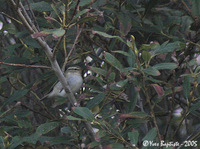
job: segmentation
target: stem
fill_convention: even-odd
[[[162,139],[162,138],[160,134],[156,119],[154,112],[153,108],[154,110],[154,108],[152,104],[151,103],[150,99],[148,95],[148,91],[146,87],[144,87],[144,92],[147,94],[145,94],[146,96],[146,100],[149,106],[150,110],[150,114],[153,120],[153,122],[157,131],[158,136],[160,143]]]

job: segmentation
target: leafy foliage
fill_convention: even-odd
[[[200,2],[196,0],[166,0],[162,1],[148,0],[109,0],[70,0],[38,1],[26,0],[16,1],[16,6],[10,1],[0,0],[1,4],[0,9],[0,70],[1,74],[0,81],[0,149],[33,148],[39,149],[54,148],[93,148],[102,146],[104,148],[145,148],[143,141],[166,142],[181,142],[194,141],[193,147],[199,146],[200,135],[199,123],[200,111],[199,90],[200,76],[198,59],[200,47]],[[83,70],[84,84],[80,91],[74,95],[82,107],[74,107],[70,104],[68,99],[57,97],[53,99],[41,100],[50,90],[58,79],[51,68],[51,64],[43,48],[39,43],[39,39],[44,40],[51,49],[61,68],[65,69],[72,65],[80,65]],[[96,140],[92,139],[84,122],[91,124]],[[27,30],[26,24],[17,12],[18,7],[31,28]]]

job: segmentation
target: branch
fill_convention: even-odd
[[[18,67],[22,67],[33,68],[39,68],[50,69],[52,68],[48,66],[36,65],[32,65],[18,64],[10,63],[0,62],[0,64],[12,66]]]
[[[65,78],[63,73],[60,68],[56,59],[53,59],[53,55],[51,51],[53,51],[49,46],[42,38],[38,37],[36,40],[40,46],[44,49],[44,51],[46,54],[51,64],[51,66],[55,73],[62,85],[68,95],[70,101],[72,105],[78,107],[80,106],[77,101],[74,95],[71,90],[67,81]],[[16,7],[16,2],[15,4],[14,0],[10,0],[12,4],[13,4],[17,11],[18,15],[26,28],[32,34],[36,33],[37,31],[33,30],[31,26],[35,26],[34,25],[32,22],[28,21],[27,22],[27,18],[29,20],[30,19],[29,16],[26,16],[26,17],[22,14],[20,9]],[[88,131],[91,136],[92,141],[97,141],[96,138],[95,134],[90,123],[86,121],[84,122]],[[103,147],[100,145],[97,147],[101,149]]]
[[[69,58],[74,50],[75,49],[75,45],[76,45],[80,35],[83,29],[84,25],[83,25],[80,31],[78,31],[78,33],[76,37],[72,47],[69,53],[68,52],[68,56],[66,58],[64,63],[62,67],[62,70],[64,70],[66,65],[67,65],[67,63],[69,59]]]

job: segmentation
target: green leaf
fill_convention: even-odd
[[[178,48],[180,47],[180,42],[176,41],[177,42],[169,43],[166,42],[164,43],[160,46],[157,47],[159,48],[156,48],[156,50],[154,52],[155,55],[166,53],[172,52]]]
[[[132,26],[131,21],[130,15],[129,17],[127,14],[120,12],[119,12],[116,14],[119,20],[120,27],[120,31],[124,37],[125,36],[126,36],[130,30]]]
[[[175,63],[159,63],[161,64],[157,64],[152,67],[155,68],[159,70],[166,69],[172,69],[170,70],[175,69],[179,66]]]
[[[190,94],[191,84],[190,85],[190,80],[191,76],[186,76],[184,77],[183,86],[183,93],[185,97],[185,98],[189,98]]]
[[[103,101],[106,95],[105,93],[101,93],[99,94],[92,99],[88,100],[90,101],[88,102],[86,107],[90,109],[91,109]]]
[[[142,71],[148,75],[155,76],[159,76],[160,74],[160,73],[157,69],[153,67],[150,67],[145,69]]]
[[[143,60],[148,62],[151,58],[151,54],[147,51],[142,51],[142,56]]]
[[[71,145],[71,146],[75,144],[72,144],[72,140],[74,140],[70,138],[69,140],[69,137],[63,136],[56,136],[58,137],[53,137],[53,138],[49,140],[51,146],[52,146],[57,144],[58,145],[64,144]]]
[[[60,123],[58,122],[48,122],[43,124],[42,124],[36,129],[36,133],[41,134],[45,134],[51,131],[57,127],[58,127]]]
[[[114,56],[107,52],[105,52],[105,60],[112,66],[119,70],[122,68],[122,64],[118,61],[118,59],[114,57]]]
[[[178,92],[182,91],[182,87],[178,86],[179,87],[175,87],[174,90],[174,91],[171,89],[169,89],[165,90],[164,96],[166,96],[172,94],[174,92]]]
[[[12,34],[16,34],[18,32],[17,29],[13,23],[9,23],[9,24],[4,25],[2,29],[7,31],[8,33]]]
[[[124,51],[112,51],[113,53],[117,53],[121,54],[125,56],[128,56],[129,58],[130,54]]]
[[[126,80],[122,80],[116,83],[116,86],[121,88],[125,86],[128,82],[128,79],[124,79]]]
[[[67,116],[67,119],[70,120],[79,120],[77,121],[82,120],[84,119],[82,119],[71,116]]]
[[[103,69],[91,66],[90,67],[89,69],[92,71],[105,77],[107,75],[107,71]]]
[[[72,131],[70,127],[62,127],[61,130],[61,132],[67,134],[71,133],[71,131]]]
[[[133,132],[128,132],[128,135],[130,139],[131,143],[131,144],[136,146],[136,145],[138,142],[139,132],[137,130]]]
[[[145,141],[145,140],[149,141],[153,141],[157,135],[157,131],[156,128],[152,128],[146,135],[142,140]]]
[[[11,144],[8,149],[14,149],[18,146],[23,143],[22,137],[21,139],[19,136],[14,136],[11,141]]]
[[[77,114],[86,119],[90,121],[96,120],[95,119],[93,115],[88,108],[84,107],[75,107],[73,111]]]
[[[32,144],[36,144],[36,143],[40,137],[40,135],[36,133],[33,134],[29,136],[24,137],[22,138],[18,136],[14,137],[13,138],[11,142],[11,145],[7,148],[10,149],[14,149],[18,146],[24,142]]]
[[[36,144],[36,143],[40,137],[40,134],[36,133],[33,134],[29,136],[25,137],[22,138],[22,142],[31,143],[32,144]]]
[[[84,17],[80,19],[77,23],[78,24],[84,23],[87,22],[92,22],[97,20],[97,16],[92,16],[88,17]]]
[[[48,29],[47,31],[47,29],[43,31],[42,32],[42,33],[47,34],[52,34],[52,36],[54,36],[56,38],[63,36],[65,34],[65,30],[61,28],[56,28],[58,29]]]
[[[79,4],[79,6],[83,6],[88,5],[91,3],[91,0],[81,0]]]
[[[24,44],[26,44],[32,48],[41,48],[41,46],[37,43],[35,39],[31,38],[26,38],[22,40],[26,43]]]
[[[154,49],[158,46],[160,45],[157,43],[152,43],[150,44],[142,44],[139,50],[139,51],[143,50],[147,50],[151,49],[155,48]]]
[[[192,6],[192,14],[196,16],[199,16],[200,18],[200,1],[198,0],[191,0]]]
[[[127,60],[130,67],[134,67],[135,63],[136,64],[135,60],[135,58],[136,60],[135,55],[132,49],[130,47],[128,53],[129,55],[131,56],[127,57]]]
[[[101,142],[94,141],[92,142],[88,145],[88,148],[93,148],[97,147],[100,143]]]
[[[0,148],[2,149],[6,149],[5,146],[4,139],[1,135],[0,138]]]
[[[112,72],[110,73],[108,78],[109,82],[113,82],[114,81],[116,76],[115,72]]]
[[[23,45],[21,44],[15,43],[17,44],[10,45],[5,48],[6,49],[5,52],[5,56],[9,56],[10,58],[10,56],[15,54],[15,50],[21,46]]]
[[[73,20],[75,20],[82,15],[88,12],[88,9],[85,9],[81,11],[74,16]]]
[[[127,43],[125,42],[124,41],[121,37],[117,36],[113,36],[108,34],[104,32],[98,31],[93,31],[93,34],[98,34],[104,37],[109,38],[115,38],[119,40],[124,43]]]
[[[10,97],[4,101],[4,102],[0,109],[1,109],[7,105],[13,102],[18,100],[20,98],[27,94],[28,90],[29,89],[25,89],[23,90],[19,90],[14,92],[11,96],[12,97]]]
[[[52,11],[53,10],[50,4],[44,1],[40,1],[42,2],[31,3],[30,5],[33,10],[41,12],[50,11]]]
[[[147,77],[146,80],[148,80],[154,83],[161,83],[163,81],[155,79],[151,77]]]
[[[1,76],[0,79],[0,84],[7,81],[7,76]]]
[[[200,101],[198,101],[198,102],[194,104],[190,107],[189,112],[192,112],[200,108]]]

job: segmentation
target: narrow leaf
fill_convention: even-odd
[[[48,29],[47,31],[47,29],[41,32],[43,33],[46,34],[44,33],[48,34],[52,34],[52,36],[54,36],[56,38],[63,36],[65,34],[65,30],[61,28],[57,28],[53,29]]]
[[[73,20],[75,20],[82,15],[88,12],[90,10],[87,9],[85,9],[81,11],[74,16]]]
[[[180,42],[176,41],[176,42],[166,44],[166,42],[161,45],[160,47],[156,48],[155,52],[154,52],[157,56],[159,54],[172,52],[178,48],[180,47]]]
[[[200,1],[198,0],[191,0],[192,6],[192,14],[196,16],[200,17]]]
[[[87,22],[91,22],[96,21],[97,17],[98,16],[91,16],[89,17],[85,17],[80,19],[77,23],[78,24],[84,23]]]
[[[103,76],[106,76],[107,75],[107,71],[103,69],[91,66],[90,65],[89,70],[90,70],[94,72]]]
[[[77,121],[82,120],[84,119],[82,119],[71,116],[67,116],[67,119],[70,120],[79,120]]]
[[[4,139],[1,135],[0,138],[0,148],[2,149],[6,149],[5,146]]]
[[[75,107],[73,111],[77,114],[86,119],[90,121],[96,120],[95,119],[93,115],[88,108],[84,107]]]
[[[157,131],[156,128],[152,128],[146,135],[142,140],[145,141],[145,140],[149,141],[153,141],[157,135]]]
[[[98,34],[104,37],[109,38],[115,38],[125,43],[121,37],[117,36],[113,36],[108,34],[104,32],[98,31],[93,31],[93,34]]]
[[[186,76],[184,77],[183,88],[183,93],[186,99],[187,98],[190,96],[191,83],[190,85],[190,76]]]
[[[99,94],[92,99],[88,102],[86,107],[90,109],[91,109],[100,103],[104,100],[106,94],[105,93],[101,93]]]
[[[198,102],[194,104],[190,107],[189,112],[192,112],[200,108],[200,101],[198,101]]]
[[[124,87],[128,82],[128,79],[124,79],[126,80],[122,80],[116,83],[116,86],[120,88]]]
[[[173,69],[177,68],[178,65],[175,63],[159,63],[161,64],[157,64],[153,66],[155,68],[159,70],[166,69]]]
[[[108,63],[114,67],[119,70],[122,68],[122,64],[119,62],[117,58],[116,58],[111,54],[107,52],[105,52],[105,59]]]
[[[134,67],[135,63],[136,64],[135,60],[136,62],[135,58],[136,60],[135,55],[132,49],[129,49],[128,54],[131,56],[127,57],[127,61],[130,67]]]
[[[70,127],[62,127],[61,130],[62,133],[68,134],[72,131]]]
[[[157,84],[151,84],[154,88],[158,95],[158,97],[162,97],[164,95],[164,91],[162,87]]]
[[[39,2],[33,3],[30,4],[32,9],[40,12],[48,11],[52,11],[53,10],[50,4],[44,1]]]
[[[36,129],[36,133],[43,134],[45,134],[49,132],[59,126],[60,123],[58,122],[50,122],[42,124]]]
[[[126,56],[130,57],[131,55],[128,53],[124,51],[111,51],[114,53],[118,53],[123,55]]]
[[[137,131],[133,131],[135,132],[128,132],[128,135],[130,139],[131,143],[131,144],[135,146],[138,142],[139,132]]]
[[[145,69],[142,71],[148,75],[157,76],[161,75],[160,74],[160,73],[157,69],[153,67],[150,67]]]

